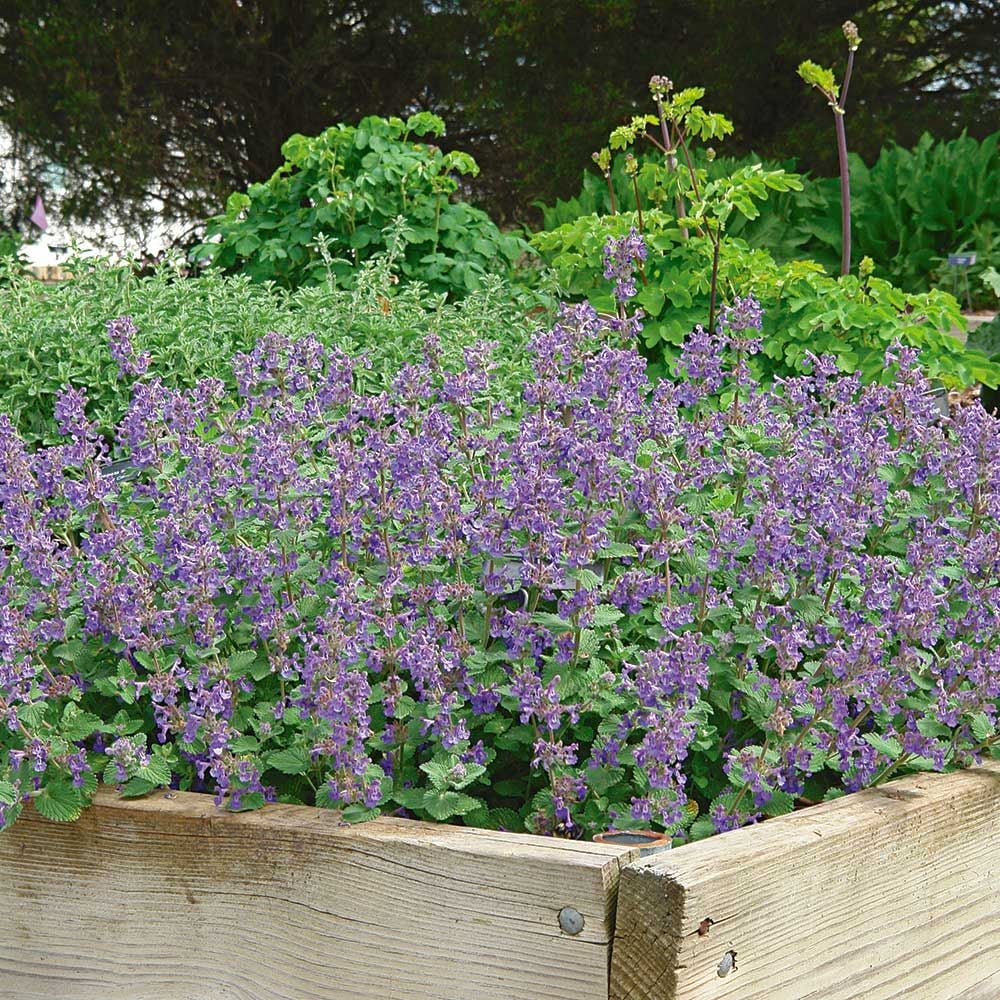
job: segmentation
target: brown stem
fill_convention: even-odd
[[[717,290],[720,249],[721,239],[717,236],[712,236],[714,246],[710,294],[709,317],[708,328],[710,333],[714,330]]]

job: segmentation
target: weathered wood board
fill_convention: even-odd
[[[611,1000],[998,1000],[1000,996],[1000,765],[995,764],[947,775],[919,775],[677,849],[627,866],[621,878],[612,964]],[[722,977],[720,973],[728,953],[735,952],[735,969]]]
[[[0,839],[0,996],[5,1000],[505,1000],[607,1000],[614,899],[621,864],[639,855],[624,848],[384,819],[353,827],[342,826],[334,812],[278,804],[255,813],[224,814],[205,796],[171,792],[129,802],[105,792],[75,825],[54,824],[30,812]],[[562,932],[557,916],[563,906],[577,909],[586,922],[578,936]]]

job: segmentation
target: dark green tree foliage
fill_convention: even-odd
[[[424,100],[424,90],[437,90],[440,56],[458,52],[448,41],[449,14],[434,15],[435,46],[428,46],[425,25],[430,16],[421,0],[336,2],[269,0],[151,3],[140,0],[0,0],[0,122],[27,147],[63,168],[67,192],[62,214],[80,219],[104,219],[110,212],[139,220],[150,215],[159,201],[167,218],[196,219],[220,210],[229,192],[269,177],[281,161],[281,144],[294,132],[313,134],[338,121],[355,121],[370,113],[396,113]]]
[[[911,146],[925,129],[940,137],[955,135],[964,127],[979,138],[995,129],[1000,109],[1000,21],[995,0],[959,4],[912,0],[860,3],[853,0],[756,0],[672,0],[668,4],[637,0],[484,0],[475,6],[491,34],[490,71],[476,107],[505,137],[501,174],[522,178],[521,189],[545,198],[574,191],[579,167],[630,107],[645,110],[648,79],[656,73],[705,85],[715,107],[738,125],[726,148],[731,155],[753,150],[766,157],[798,156],[802,168],[833,174],[838,162],[827,115],[798,77],[795,68],[806,57],[843,69],[842,24],[848,18],[856,21],[865,40],[864,58],[852,77],[850,148],[870,162],[890,139]],[[486,173],[494,172],[491,159],[476,151]]]
[[[551,201],[576,189],[580,165],[630,109],[644,105],[647,81],[654,72],[704,83],[717,108],[741,126],[727,148],[733,155],[753,149],[765,156],[799,156],[801,167],[832,174],[835,155],[826,116],[794,72],[803,57],[838,66],[844,47],[839,25],[850,17],[865,37],[865,54],[852,82],[851,148],[869,162],[889,139],[911,146],[924,130],[945,138],[966,129],[978,138],[993,130],[999,114],[1000,25],[994,0],[945,3],[938,0],[780,0],[667,0],[444,0],[431,4],[418,0],[250,0],[156,4],[130,0],[0,0],[0,123],[16,136],[21,164],[46,160],[62,165],[68,194],[63,214],[102,220],[111,209],[137,220],[161,199],[167,216],[194,220],[221,209],[227,193],[268,178],[281,161],[280,145],[291,133],[314,135],[335,123],[430,109],[453,126],[443,146],[470,151],[484,168],[474,187],[493,211],[524,211],[534,197]],[[8,220],[19,208],[10,201],[1,207]]]

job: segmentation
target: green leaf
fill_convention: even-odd
[[[701,816],[692,823],[689,832],[689,837],[691,841],[698,841],[714,835],[716,832],[713,822],[710,817],[705,816]]]
[[[265,758],[267,766],[289,775],[296,775],[305,773],[309,768],[311,764],[310,756],[304,748],[294,747],[283,750],[274,751],[267,754]]]
[[[376,818],[381,814],[378,808],[370,808],[360,803],[355,803],[344,808],[341,814],[343,821],[349,823],[353,824],[370,821]]]
[[[102,727],[102,721],[100,717],[94,714],[80,711],[75,703],[69,702],[64,708],[61,725],[61,735],[71,742],[77,742],[85,739]]]
[[[573,623],[555,614],[547,612],[537,612],[532,615],[531,621],[544,627],[559,632],[572,631],[574,628]]]
[[[638,558],[638,552],[635,546],[631,544],[618,542],[612,542],[597,552],[597,556],[601,559]]]
[[[252,649],[234,651],[227,659],[227,665],[231,676],[237,678],[245,675],[249,672],[249,668],[256,663],[258,656],[257,651]]]
[[[435,789],[440,790],[448,789],[449,783],[449,778],[450,766],[440,761],[434,760],[419,764],[420,768],[430,779]]]
[[[240,794],[240,803],[238,808],[232,808],[231,799],[227,801],[227,809],[232,812],[241,812],[254,811],[263,807],[266,803],[264,795],[259,792],[248,792]]]
[[[81,815],[83,807],[82,796],[69,782],[58,780],[46,784],[34,799],[35,809],[45,818],[59,822],[68,822],[75,821]]]
[[[985,713],[979,713],[971,717],[970,724],[970,729],[974,738],[981,743],[994,735],[994,727]]]
[[[637,295],[636,300],[642,307],[647,314],[652,317],[657,317],[662,310],[665,300],[665,295],[663,290],[658,285],[650,284],[641,289]]]
[[[592,570],[584,568],[576,568],[571,570],[566,574],[568,578],[579,583],[582,589],[587,590],[593,590],[599,588],[603,582],[602,578]]]
[[[762,811],[765,816],[771,817],[775,817],[791,813],[794,809],[794,796],[786,792],[779,790],[775,790],[767,803],[763,806]]]
[[[919,732],[923,735],[930,738],[950,739],[953,730],[934,719],[926,716],[917,720],[916,726]]]
[[[591,628],[607,628],[621,620],[624,616],[624,612],[612,605],[607,604],[603,604],[596,607],[594,611],[591,623]]]
[[[596,795],[604,795],[611,788],[617,784],[623,779],[625,773],[623,768],[601,767],[588,769],[585,776],[586,784]]]
[[[459,792],[430,789],[425,794],[423,807],[435,820],[444,821],[457,816],[462,816],[484,805],[480,800]]]
[[[158,756],[152,756],[148,764],[144,766],[137,768],[135,776],[139,777],[156,785],[165,785],[170,783],[171,777],[171,770],[166,760]]]
[[[161,783],[153,782],[137,776],[130,779],[123,785],[121,786],[119,794],[124,798],[133,798],[145,796],[159,787]]]
[[[836,99],[839,94],[839,89],[832,70],[820,66],[809,60],[801,62],[798,68],[798,74],[806,83],[819,89],[827,96]]]
[[[902,753],[902,747],[898,740],[894,738],[887,738],[875,733],[868,733],[863,736],[865,741],[880,753],[894,760]]]
[[[421,809],[423,807],[426,791],[421,788],[400,788],[392,793],[392,800],[407,809],[412,811]]]

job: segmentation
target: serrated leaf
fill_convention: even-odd
[[[396,790],[392,794],[392,800],[405,808],[409,810],[417,810],[423,807],[425,795],[425,790],[421,788],[404,788]]]
[[[616,623],[624,617],[624,613],[618,608],[612,605],[607,604],[603,604],[596,607],[594,611],[591,623],[591,628],[607,628]]]
[[[253,811],[262,808],[266,802],[264,795],[259,792],[246,792],[240,794],[238,807],[234,808],[232,804],[232,799],[228,800],[227,807],[230,812],[242,812]]]
[[[344,822],[353,824],[370,821],[376,818],[380,815],[380,809],[369,807],[359,803],[355,803],[344,808],[341,815]]]
[[[599,588],[603,582],[602,578],[592,570],[585,568],[576,568],[571,570],[566,574],[568,578],[579,583],[581,588],[585,590],[593,590]]]
[[[614,559],[626,557],[633,558],[638,558],[638,552],[634,545],[626,543],[616,542],[612,542],[597,552],[598,559]]]
[[[87,738],[102,727],[102,721],[100,717],[92,713],[80,711],[74,703],[70,702],[66,706],[63,712],[61,727],[61,735],[71,742],[76,742]]]
[[[227,659],[227,666],[232,677],[240,677],[246,675],[257,660],[258,656],[258,651],[251,649],[234,651]]]
[[[83,807],[82,797],[77,789],[73,788],[70,783],[62,781],[54,781],[44,786],[38,795],[34,797],[34,804],[37,811],[45,818],[59,822],[71,822],[77,819],[81,815]]]
[[[715,834],[716,832],[713,822],[709,816],[701,816],[692,823],[688,832],[689,840],[696,841],[704,839]]]
[[[952,734],[951,729],[934,719],[929,717],[925,717],[918,720],[916,725],[919,732],[926,737],[933,738],[950,739]]]
[[[624,768],[600,767],[598,768],[589,768],[586,773],[585,780],[588,787],[597,795],[603,795],[611,788],[620,782],[624,776]]]
[[[480,800],[459,792],[435,789],[431,789],[426,792],[423,805],[423,809],[439,822],[458,816],[464,815],[476,809],[481,808],[483,804]]]
[[[574,627],[571,622],[555,614],[546,612],[538,612],[532,615],[531,621],[544,627],[559,632],[571,631]]]
[[[823,603],[817,595],[805,595],[804,596],[792,599],[788,604],[792,609],[798,612],[803,621],[809,624],[816,624],[824,617],[825,611]]]
[[[766,804],[762,807],[762,811],[765,816],[771,817],[775,817],[791,813],[794,809],[794,797],[789,793],[779,790],[775,790]]]
[[[866,733],[863,738],[871,746],[880,753],[892,759],[897,758],[902,751],[902,747],[898,740],[894,738],[887,738],[875,733]]]
[[[309,768],[311,763],[310,756],[304,748],[293,747],[284,750],[274,751],[266,755],[267,766],[289,775],[296,775],[305,773]]]
[[[148,764],[138,768],[137,767],[135,776],[139,777],[156,785],[164,785],[169,784],[171,777],[170,767],[162,757],[152,756]]]
[[[447,789],[449,785],[449,777],[450,767],[440,761],[428,761],[419,765],[421,770],[430,778],[431,782],[435,789],[442,790]]]
[[[120,788],[120,795],[124,798],[131,798],[140,797],[148,794],[158,788],[159,784],[137,776],[130,779]]]
[[[974,737],[977,741],[982,742],[991,737],[994,733],[994,727],[985,713],[979,713],[971,717],[970,724],[970,729]]]

